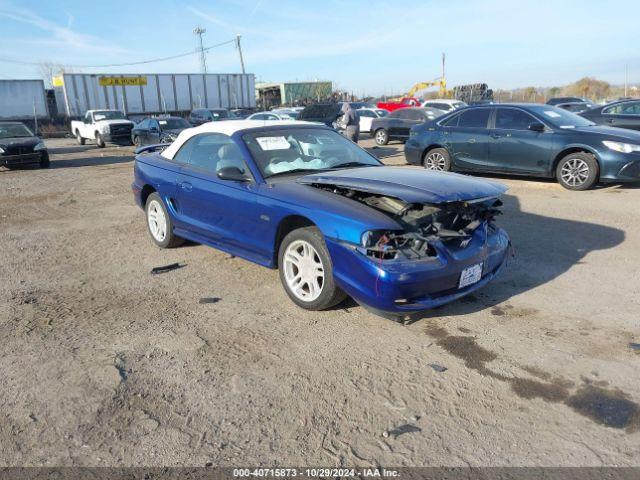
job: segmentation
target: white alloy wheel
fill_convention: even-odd
[[[424,165],[426,169],[433,170],[444,171],[446,167],[446,160],[444,156],[439,152],[435,151],[428,154],[425,160]]]
[[[579,158],[571,158],[564,163],[561,169],[561,176],[563,181],[568,185],[574,187],[580,186],[586,182],[590,173],[589,165],[583,160]]]
[[[151,234],[157,242],[163,242],[167,233],[167,220],[163,208],[157,200],[152,200],[149,204],[147,211],[148,223]]]
[[[291,293],[300,300],[306,302],[311,302],[317,299],[322,292],[324,284],[324,267],[321,259],[314,247],[305,240],[296,240],[289,245],[284,254],[284,274],[287,286]]]

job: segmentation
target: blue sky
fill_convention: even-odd
[[[174,1],[164,0],[58,1],[0,0],[0,56],[36,62],[49,61],[64,64],[100,64],[129,62],[181,53],[194,49],[197,41],[191,31],[197,24],[207,29],[205,45],[220,43],[241,33],[247,72],[254,73],[259,81],[332,80],[335,86],[361,94],[398,94],[417,82],[439,77],[441,52],[446,52],[448,86],[486,81],[493,88],[562,85],[589,75],[614,83],[623,83],[625,65],[629,65],[629,82],[640,83],[640,27],[640,0],[622,0],[610,2],[586,0],[528,1],[505,0],[467,1],[392,1],[196,0]],[[78,70],[84,72],[136,73],[199,72],[198,57],[194,56],[141,66]],[[207,57],[209,72],[239,72],[240,64],[233,44],[209,51]],[[0,78],[39,78],[39,67],[0,62]]]

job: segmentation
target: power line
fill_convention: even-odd
[[[189,52],[176,55],[141,61],[115,64],[91,65],[70,65],[62,63],[60,64],[69,68],[103,68],[127,66],[139,65],[158,62],[165,61],[205,52],[212,49],[232,43],[236,43],[236,38],[230,40],[206,47],[201,50],[197,49]],[[0,57],[0,62],[12,63],[26,65],[40,66],[43,62],[30,62]],[[57,63],[55,62],[46,62],[49,63]]]

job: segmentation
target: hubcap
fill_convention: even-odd
[[[378,142],[379,143],[384,143],[384,142],[386,139],[386,133],[383,131],[378,131],[376,134],[376,139]]]
[[[306,302],[310,302],[316,300],[320,295],[322,291],[324,283],[324,270],[322,262],[315,248],[309,243],[303,240],[298,240],[291,243],[287,248],[284,254],[284,275],[288,289],[299,299]]]
[[[152,200],[149,205],[148,210],[148,223],[150,231],[155,240],[159,242],[164,241],[167,231],[167,224],[165,214],[163,209],[157,200]]]
[[[446,159],[441,153],[437,152],[433,152],[428,155],[425,160],[425,169],[444,171],[446,166]]]
[[[586,182],[589,176],[589,172],[590,170],[588,165],[584,160],[577,158],[573,158],[564,163],[561,170],[561,178],[567,185],[574,186],[579,186]]]

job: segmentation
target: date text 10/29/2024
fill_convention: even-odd
[[[396,470],[381,468],[364,468],[362,469],[348,468],[253,468],[239,468],[233,470],[233,477],[240,478],[258,477],[269,478],[320,478],[333,477],[337,478],[352,477],[389,478],[398,477],[400,473]]]

